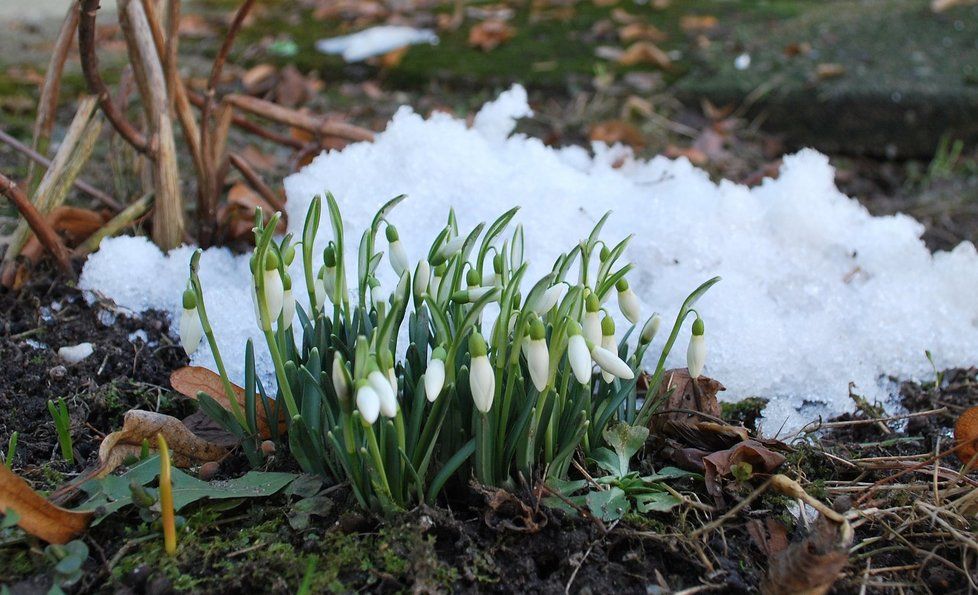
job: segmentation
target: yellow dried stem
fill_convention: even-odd
[[[168,447],[165,439],[162,434],[157,434],[157,439],[161,465],[159,486],[161,517],[164,536],[164,545],[166,553],[171,556],[175,554],[177,542],[171,472],[171,464]]]

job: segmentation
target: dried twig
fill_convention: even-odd
[[[80,20],[78,25],[80,58],[84,76],[90,92],[98,98],[99,104],[106,117],[123,138],[139,152],[151,156],[155,154],[156,148],[150,140],[127,120],[120,109],[113,101],[99,71],[98,60],[95,48],[96,16],[100,6],[100,0],[79,0],[81,4]]]
[[[250,120],[242,116],[235,114],[232,119],[233,125],[255,135],[284,146],[288,146],[294,149],[301,149],[305,147],[305,143],[298,139],[269,130]],[[192,104],[198,108],[202,108],[205,101],[204,96],[191,90],[187,90],[187,97]]]
[[[0,192],[10,200],[22,215],[24,219],[47,250],[51,253],[62,272],[67,275],[74,276],[74,271],[71,265],[67,249],[52,228],[19,187],[11,180],[0,172]]]
[[[284,212],[284,204],[281,199],[264,181],[260,176],[243,157],[232,152],[229,156],[229,163],[236,168],[242,175],[251,187],[261,195],[263,199],[269,203],[275,211]]]
[[[233,106],[261,117],[311,132],[323,136],[333,136],[355,141],[373,141],[374,133],[367,129],[343,122],[338,122],[320,118],[281,106],[272,102],[249,96],[237,94],[230,94],[224,98]]]
[[[116,234],[145,214],[153,203],[153,194],[147,194],[128,206],[123,211],[107,222],[75,249],[76,255],[83,256],[98,249],[101,241],[105,238]]]

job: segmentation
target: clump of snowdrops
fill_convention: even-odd
[[[261,463],[261,442],[266,438],[285,443],[303,470],[348,482],[362,507],[384,513],[435,499],[448,480],[474,478],[487,485],[510,486],[519,480],[564,479],[575,453],[588,454],[603,444],[603,431],[611,424],[646,426],[659,403],[654,398],[638,399],[636,386],[642,360],[662,321],[657,313],[643,320],[638,299],[626,279],[633,265],[621,262],[630,237],[610,246],[599,238],[606,214],[588,237],[557,259],[548,275],[533,281],[526,279],[528,263],[522,226],[509,229],[517,208],[463,233],[452,211],[424,257],[411,262],[388,215],[405,197],[398,197],[383,205],[359,240],[355,278],[344,267],[350,246],[337,203],[329,193],[325,199],[333,235],[321,253],[314,250],[324,202],[319,196],[311,202],[301,238],[273,239],[278,213],[267,223],[256,213],[256,245],[251,261],[255,314],[274,364],[277,390],[271,395],[256,376],[253,345],[247,344],[244,406],[238,403],[208,322],[202,288],[197,275],[199,252],[193,257],[180,328],[182,344],[191,353],[205,335],[217,362],[230,410],[201,393],[202,408],[238,437],[252,462]],[[688,351],[690,372],[699,375],[705,356],[702,319],[691,305],[719,279],[714,278],[692,291],[681,309],[650,378],[647,395],[658,395],[666,359],[687,317],[696,315]],[[376,276],[381,266],[391,266],[399,279],[395,287],[383,287]],[[608,311],[613,299],[631,327],[621,333]],[[297,303],[293,275],[303,275],[309,309]],[[276,423],[260,424],[261,416],[274,421],[283,407],[288,431],[282,436]]]

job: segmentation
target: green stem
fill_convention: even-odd
[[[281,356],[274,333],[270,329],[263,331],[272,357],[278,383],[284,399],[290,418],[300,415],[284,369],[284,363]]]
[[[375,433],[372,426],[367,426],[366,431],[368,446],[370,453],[376,467],[384,489],[389,496],[391,492],[386,473],[384,464]]]

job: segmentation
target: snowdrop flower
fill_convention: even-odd
[[[445,364],[444,360],[447,355],[445,349],[439,345],[433,352],[424,375],[424,385],[426,397],[429,402],[434,402],[440,395],[444,386],[445,376]]]
[[[546,314],[559,302],[563,296],[565,289],[565,284],[561,283],[548,288],[538,299],[532,310],[542,316]]]
[[[192,290],[188,289],[183,293],[182,304],[183,308],[179,324],[179,335],[181,344],[188,356],[195,352],[199,346],[203,335],[203,330],[196,304],[196,296]]]
[[[282,277],[278,269],[278,257],[273,251],[269,251],[266,256],[263,273],[264,296],[270,322],[276,320],[282,312],[284,301],[284,287]],[[257,291],[254,297],[258,304]]]
[[[372,364],[373,369],[368,374],[367,381],[377,396],[379,401],[379,410],[386,418],[392,418],[396,416],[397,412],[397,404],[396,397],[391,388],[389,377],[379,370],[376,364]]]
[[[399,238],[396,228],[392,225],[388,225],[386,229],[386,236],[389,243],[389,256],[392,267],[399,277],[403,275],[408,269],[409,264],[406,252]]]
[[[350,398],[350,375],[346,367],[342,356],[338,352],[334,356],[332,368],[332,377],[333,387],[338,399],[341,403],[345,403]]]
[[[435,266],[433,272],[434,273],[431,277],[429,285],[429,293],[433,298],[437,298],[443,278],[447,271],[447,265],[443,263],[442,264]]]
[[[484,414],[490,410],[493,403],[495,388],[495,375],[487,355],[488,349],[485,340],[478,332],[473,332],[469,339],[469,349],[471,360],[471,367],[469,376],[470,382],[470,389],[475,407],[479,411]]]
[[[653,316],[648,319],[641,332],[639,340],[640,344],[647,344],[651,342],[657,333],[661,325],[661,316],[656,312]]]
[[[638,297],[630,287],[628,281],[623,278],[616,283],[616,287],[618,291],[618,301],[619,307],[623,315],[633,324],[637,324],[641,316],[641,308]]]
[[[396,399],[398,392],[398,384],[394,366],[394,362],[393,357],[388,350],[384,350],[379,359],[380,364],[388,380],[392,393]]]
[[[388,296],[383,291],[379,282],[375,278],[371,278],[368,283],[370,289],[371,301],[374,309],[378,312],[382,312],[386,307]]]
[[[283,329],[288,329],[292,326],[296,311],[296,301],[293,294],[291,277],[286,273],[284,277],[283,288],[284,286],[283,296],[282,317]]]
[[[530,376],[534,386],[541,394],[545,389],[549,380],[550,362],[549,351],[545,337],[545,329],[541,320],[537,318],[530,325],[529,341],[525,343],[524,353],[527,361]]]
[[[363,419],[363,423],[368,426],[373,424],[378,418],[380,411],[380,399],[378,394],[367,381],[360,380],[357,385],[356,402],[357,408]]]
[[[583,321],[583,335],[586,341],[596,344],[600,344],[602,335],[601,320],[599,311],[600,309],[600,303],[598,297],[593,292],[588,294],[585,303],[585,313]]]
[[[600,347],[612,353],[617,353],[617,345],[615,337],[615,324],[613,319],[606,314],[601,322],[601,334]],[[614,379],[614,375],[602,369],[602,376],[606,383],[611,383]]]
[[[592,370],[591,357],[589,348],[585,339],[582,335],[580,325],[575,321],[571,321],[568,325],[568,331],[569,335],[567,351],[569,364],[576,379],[582,384],[586,384],[590,382]]]
[[[319,270],[316,278],[313,283],[315,304],[314,305],[316,313],[324,307],[327,292],[324,281],[325,270],[325,266],[321,266]]]
[[[687,352],[687,361],[688,371],[691,378],[696,379],[702,374],[707,353],[707,348],[704,336],[705,329],[704,324],[701,318],[698,315],[692,326],[692,332]]]
[[[614,352],[603,347],[598,346],[594,346],[591,350],[591,357],[598,366],[605,372],[609,373],[616,377],[628,380],[634,378],[634,373],[624,361]]]
[[[461,304],[467,304],[475,302],[496,289],[495,287],[487,286],[485,287],[476,287],[464,290],[457,291],[451,298],[453,302]]]
[[[464,245],[466,237],[459,235],[444,243],[436,252],[433,261],[438,264],[441,264],[459,252],[460,252]]]
[[[421,259],[416,267],[414,276],[413,289],[415,300],[419,302],[422,296],[428,289],[431,273],[431,269],[430,265],[426,259]]]
[[[333,303],[337,303],[336,282],[336,255],[334,246],[330,245],[324,249],[324,268],[321,275],[326,294]]]

